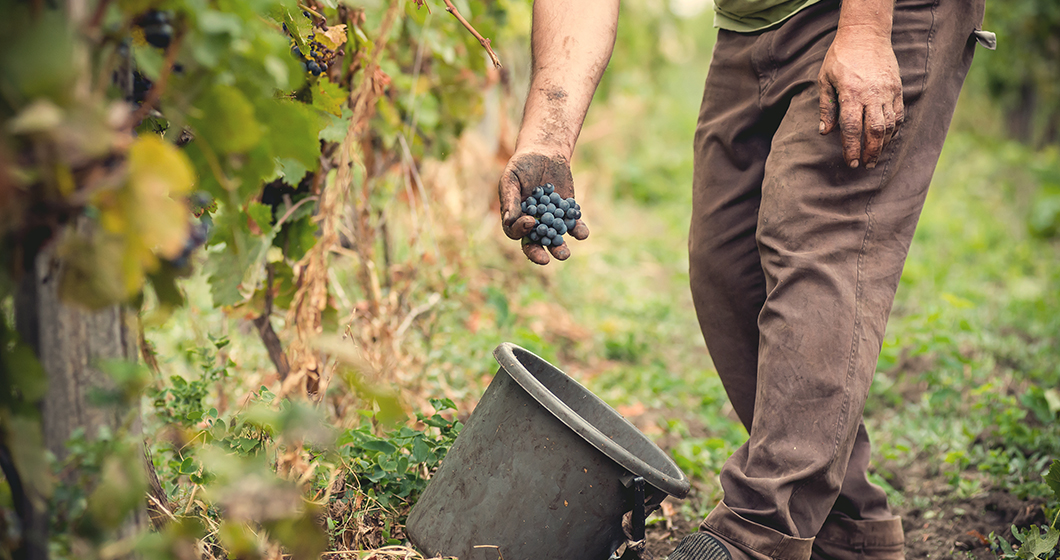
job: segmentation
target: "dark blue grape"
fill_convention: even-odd
[[[557,208],[554,213],[554,217],[562,219],[565,215],[565,211],[561,208]]]
[[[151,45],[158,48],[163,49],[167,48],[172,40],[173,28],[169,23],[147,25],[143,29],[145,41]]]
[[[548,227],[547,230],[546,235],[548,238],[552,238],[556,237],[557,233],[556,229],[552,228],[553,227]]]
[[[557,207],[562,210],[566,210],[570,208],[570,206],[569,202],[565,199],[564,199],[557,203]]]
[[[557,209],[555,205],[551,203],[549,203],[546,207],[546,211],[554,214]]]
[[[550,199],[553,204],[558,204],[562,199],[562,197],[557,193],[553,192],[550,196]]]
[[[529,215],[534,216],[532,215],[536,215],[537,211],[537,206],[532,204],[526,206],[526,208],[525,212]]]
[[[539,236],[545,236],[548,232],[550,228],[547,225],[543,224],[538,224],[536,230]]]
[[[522,201],[520,207],[522,213],[527,213],[527,203],[526,201]]]
[[[540,197],[543,193],[543,188],[541,187],[536,187],[532,192],[532,196],[536,197],[534,198]]]
[[[557,233],[560,235],[567,233],[568,229],[564,223],[564,222],[557,220],[552,227],[556,229]]]
[[[548,225],[552,225],[556,217],[551,213],[546,213],[541,216],[540,221],[543,224]]]
[[[308,70],[315,75],[319,75],[322,73],[323,69],[315,60],[310,60],[307,65]]]
[[[139,25],[144,26],[166,23],[169,21],[169,15],[165,12],[157,10],[150,10],[139,18]]]
[[[555,188],[553,184],[549,183],[546,183],[543,188],[543,192],[548,195],[551,195],[554,191]]]
[[[556,237],[552,239],[552,245],[557,246],[563,245],[565,241],[562,235],[557,235]]]
[[[538,197],[537,198],[537,204],[540,205],[546,205],[550,203],[550,199],[549,199],[548,195],[543,194]]]
[[[532,231],[529,236],[529,237],[532,242],[537,242],[540,240],[540,236],[538,235],[536,231]]]
[[[575,227],[576,223],[576,220],[572,218],[567,218],[563,220],[563,222],[567,230],[571,230]]]
[[[582,214],[580,210],[576,209],[575,209],[571,217],[572,217],[576,220],[581,218]]]
[[[548,246],[552,244],[551,239],[547,237],[543,237],[545,238],[540,239],[540,244],[543,246]]]

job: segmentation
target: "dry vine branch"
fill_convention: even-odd
[[[454,16],[482,45],[488,53],[493,63],[496,68],[501,68],[502,65],[498,57],[491,47],[491,43],[490,39],[485,38],[464,18],[453,4],[451,0],[443,0],[446,5],[446,10]]]
[[[258,331],[260,337],[268,352],[270,359],[276,368],[281,381],[285,380],[290,372],[290,368],[280,340],[272,326],[270,318],[273,310],[275,267],[270,263],[266,268],[267,274],[264,309],[261,315],[252,321]]]
[[[326,185],[320,195],[316,220],[320,225],[320,236],[315,245],[297,265],[300,270],[298,286],[288,317],[288,324],[295,332],[288,356],[292,374],[285,380],[277,396],[283,397],[304,383],[309,390],[309,382],[317,383],[322,375],[324,366],[310,341],[320,334],[323,311],[327,308],[329,254],[339,242],[338,230],[352,183],[353,151],[366,129],[377,95],[374,78],[382,54],[385,50],[390,28],[394,23],[403,4],[401,0],[394,0],[387,11],[380,27],[376,46],[371,59],[362,69],[363,80],[359,87],[351,89],[349,103],[352,113],[345,137],[339,148],[335,180]],[[362,267],[367,265],[362,257]]]

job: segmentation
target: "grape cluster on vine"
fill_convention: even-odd
[[[167,48],[172,40],[173,32],[173,28],[170,20],[170,16],[167,12],[156,10],[149,10],[138,18],[136,23],[142,30],[144,35],[144,39],[148,44],[161,49]]]
[[[573,197],[564,198],[555,192],[554,184],[548,183],[534,189],[530,195],[521,202],[521,211],[525,214],[535,217],[535,225],[525,237],[531,243],[546,246],[559,246],[565,243],[564,235],[575,227],[576,221],[581,218],[581,210],[580,206]]]
[[[320,42],[316,40],[316,33],[310,33],[306,39],[306,45],[309,49],[309,53],[303,53],[301,48],[292,40],[291,53],[300,61],[303,71],[311,73],[315,76],[318,76],[326,70],[330,61],[335,58],[336,54],[333,50],[326,47]],[[311,20],[313,19],[309,12],[303,11],[303,16]],[[291,33],[286,24],[283,24],[283,30],[289,34]]]

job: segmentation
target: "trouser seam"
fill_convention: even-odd
[[[833,450],[826,467],[817,474],[806,480],[793,490],[791,497],[792,502],[810,482],[815,482],[824,476],[836,461],[843,427],[849,409],[851,393],[850,382],[856,369],[856,360],[860,346],[859,341],[862,320],[861,307],[863,291],[862,274],[866,247],[873,230],[872,204],[880,190],[884,187],[899,139],[894,137],[888,147],[889,155],[881,175],[880,184],[866,203],[865,210],[867,221],[866,230],[859,253],[856,269],[857,273],[855,283],[855,310],[850,359],[844,389],[844,400],[840,417],[837,421]],[[934,1],[931,12],[931,21],[926,41],[924,76],[921,81],[921,96],[926,91],[928,71],[930,66],[932,50],[932,42],[937,30],[937,12],[939,0]],[[907,120],[911,120],[908,111],[906,115]]]

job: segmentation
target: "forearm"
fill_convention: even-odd
[[[560,156],[569,161],[593,95],[611,56],[615,40],[620,0],[536,0],[533,9],[532,48],[533,57],[531,81],[516,149],[532,149]]]
[[[894,0],[843,0],[841,6],[838,27],[838,33],[867,33],[889,41],[892,29]]]

